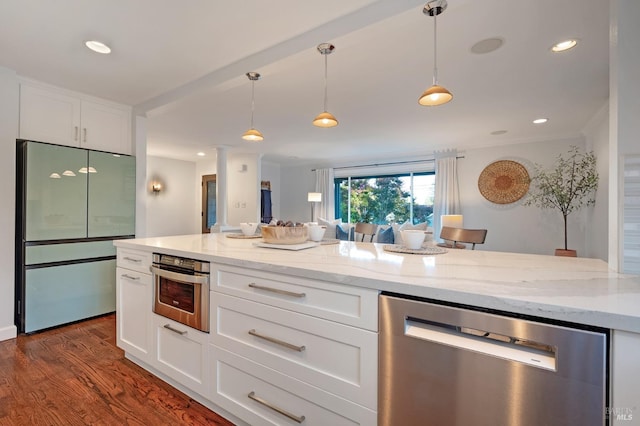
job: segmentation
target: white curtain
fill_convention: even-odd
[[[335,213],[334,190],[334,171],[331,167],[326,169],[316,169],[315,173],[316,179],[315,192],[318,192],[322,194],[322,198],[320,203],[314,203],[314,218],[321,218],[333,221]]]
[[[461,214],[459,189],[457,173],[457,150],[447,150],[435,153],[435,183],[434,206],[433,227],[434,237],[440,240],[439,237],[441,226],[441,215],[456,214]]]

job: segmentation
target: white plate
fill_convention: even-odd
[[[266,243],[262,242],[254,243],[254,245],[258,247],[269,248],[281,249],[286,250],[291,250],[295,251],[313,247],[319,246],[320,244],[316,242],[308,241],[307,242],[296,244],[278,244]]]

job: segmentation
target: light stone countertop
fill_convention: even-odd
[[[399,254],[385,251],[382,244],[343,242],[296,251],[256,247],[255,243],[262,239],[230,239],[223,234],[196,234],[192,235],[120,240],[114,242],[117,247],[171,254],[225,264],[373,289],[510,312],[640,333],[640,276],[616,274],[608,270],[608,265],[600,259],[573,258],[476,250],[449,250],[446,254],[432,255]]]

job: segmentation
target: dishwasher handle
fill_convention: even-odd
[[[557,371],[556,353],[550,345],[536,344],[534,345],[548,350],[538,349],[531,344],[523,344],[518,338],[511,338],[506,341],[499,341],[488,337],[490,333],[473,333],[465,332],[463,327],[417,320],[407,317],[405,321],[405,335],[410,337],[487,355],[552,371]]]

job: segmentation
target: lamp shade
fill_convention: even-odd
[[[330,113],[325,111],[314,118],[313,125],[326,128],[337,126],[338,122],[334,115]]]
[[[453,96],[447,89],[441,86],[435,84],[432,86],[423,93],[419,99],[419,104],[425,106],[436,106],[444,104],[452,100]]]
[[[261,132],[253,128],[252,128],[248,130],[242,135],[243,140],[254,141],[262,141],[264,138]]]
[[[462,228],[463,228],[463,215],[442,215],[441,218],[441,224],[443,227]]]
[[[316,192],[309,192],[308,195],[308,202],[321,202],[322,200],[322,193]]]

